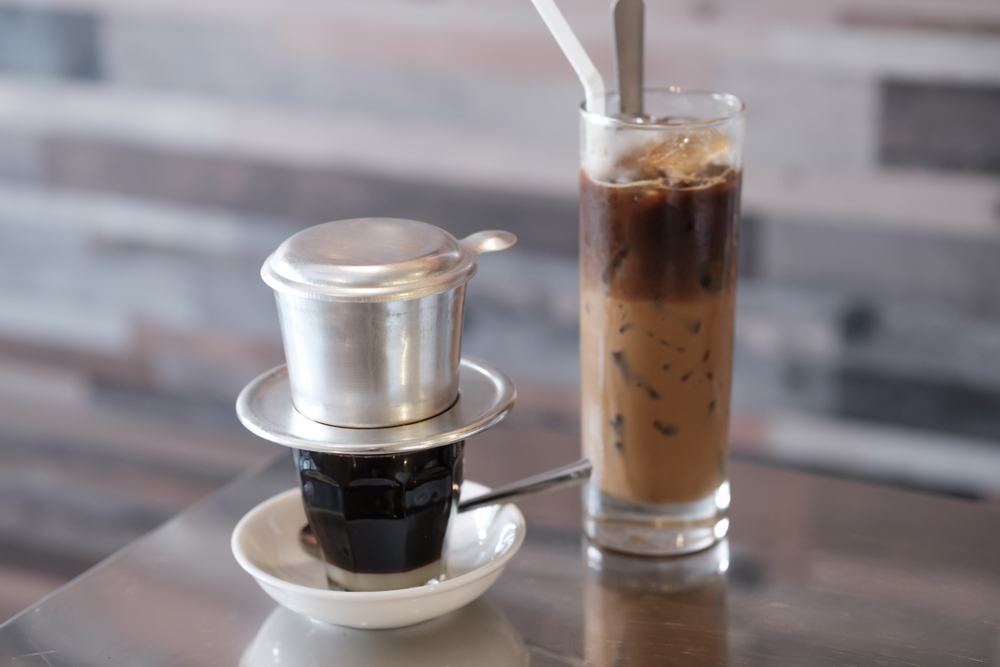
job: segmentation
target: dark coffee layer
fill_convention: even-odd
[[[382,456],[350,456],[294,450],[307,517],[325,559],[337,567],[351,572],[372,574],[410,571],[440,559],[452,506],[458,500],[457,491],[461,483],[464,442],[411,453]]]
[[[731,171],[718,177],[714,184],[698,188],[675,188],[648,181],[621,185],[592,182],[583,172],[581,186],[581,257],[584,288],[597,289],[592,282],[599,279],[611,297],[630,300],[667,300],[696,298],[702,292],[718,292],[729,281],[739,210],[741,172]]]

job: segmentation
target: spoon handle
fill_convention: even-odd
[[[643,0],[615,0],[612,6],[615,42],[615,56],[620,104],[620,111],[624,117],[639,118],[643,116],[644,5]]]
[[[583,484],[589,479],[591,472],[591,462],[587,459],[580,459],[574,463],[546,472],[494,489],[488,493],[468,500],[459,501],[458,511],[463,512],[491,505],[500,504],[514,498],[523,498]]]
[[[517,240],[516,236],[509,232],[498,230],[485,230],[470,235],[462,239],[459,243],[470,249],[474,254],[478,255],[483,253],[503,250],[508,248],[515,244]]]

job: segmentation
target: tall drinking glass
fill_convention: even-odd
[[[607,97],[608,116],[581,111],[581,336],[583,449],[594,465],[591,481],[584,493],[586,535],[600,545],[632,554],[665,555],[704,550],[725,536],[728,526],[727,437],[729,417],[744,116],[742,101],[730,95],[671,89],[645,91],[643,119],[628,119],[616,114],[617,95]]]

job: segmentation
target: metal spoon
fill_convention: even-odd
[[[521,499],[583,484],[589,479],[592,467],[589,459],[580,459],[574,463],[502,486],[480,496],[459,502],[458,511],[463,512],[491,505],[501,504],[515,498]],[[300,541],[305,551],[316,558],[321,557],[317,541],[308,523],[300,530]]]
[[[514,498],[524,498],[554,491],[582,484],[589,479],[592,467],[589,459],[584,458],[565,466],[530,477],[495,489],[485,494],[468,500],[460,501],[458,511],[463,512],[490,505],[500,504]]]
[[[641,118],[643,113],[644,9],[643,0],[615,0],[612,6],[615,42],[615,56],[618,88],[620,99],[620,111],[623,116],[631,118]]]

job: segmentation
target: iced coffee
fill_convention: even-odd
[[[726,474],[741,176],[742,105],[735,98],[701,93],[663,92],[662,116],[638,120],[604,118],[585,113],[581,178],[581,340],[583,439],[585,453],[596,466],[587,499],[587,529],[592,538],[609,547],[640,553],[677,553],[708,547],[725,532],[719,525],[728,504]]]

